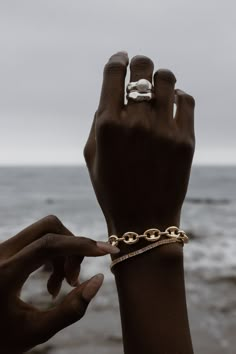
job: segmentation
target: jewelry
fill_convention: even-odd
[[[117,264],[128,259],[141,254],[155,248],[165,244],[169,244],[178,242],[178,240],[176,239],[163,239],[165,240],[158,241],[152,244],[138,250],[122,256],[118,258],[113,261],[112,262],[110,266],[111,271],[113,274],[113,267]]]
[[[137,92],[139,91],[132,91],[127,93],[127,99],[132,99],[134,101],[139,102],[146,101],[150,101],[153,97],[153,96],[152,92],[142,93]]]
[[[143,234],[139,234],[130,231],[123,234],[123,236],[119,237],[115,235],[113,235],[109,236],[108,241],[108,242],[112,244],[110,245],[117,246],[119,242],[123,242],[126,244],[131,245],[138,242],[140,240],[139,239],[143,238],[148,241],[153,242],[158,241],[161,237],[166,235],[167,239],[172,239],[178,242],[184,243],[188,243],[188,238],[185,232],[177,227],[175,226],[170,226],[163,232],[162,232],[158,229],[154,228],[146,230]]]
[[[145,79],[141,79],[135,82],[130,82],[127,86],[127,92],[136,91],[138,91],[140,93],[147,93],[151,92],[153,87],[150,81],[149,81]]]

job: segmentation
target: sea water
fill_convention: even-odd
[[[96,200],[86,168],[82,166],[78,167],[10,167],[0,168],[0,241],[12,236],[25,227],[48,214],[53,214],[59,217],[65,225],[77,235],[82,235],[101,240],[107,240],[107,231],[103,216]],[[236,167],[207,167],[194,167],[192,171],[188,193],[183,207],[181,227],[189,232],[190,242],[186,247],[187,249],[185,259],[187,269],[192,268],[202,270],[206,273],[209,268],[212,274],[229,273],[235,272],[236,268]],[[107,271],[101,262],[101,271]],[[87,273],[93,273],[92,264],[91,269],[87,269]],[[97,264],[93,267],[98,269]]]
[[[190,322],[195,350],[204,354],[221,353],[231,354],[235,352],[236,310],[236,181],[236,167],[205,167],[193,167],[187,196],[182,210],[181,227],[189,234],[190,242],[184,247],[184,252],[187,298],[188,302]],[[107,231],[103,216],[95,197],[86,168],[82,167],[10,167],[0,168],[0,240],[3,241],[12,236],[28,225],[49,214],[54,214],[76,235],[88,236],[97,240],[107,240]],[[93,314],[99,308],[105,315],[109,310],[110,317],[102,319],[109,322],[106,329],[108,338],[115,330],[121,341],[121,334],[119,329],[119,318],[115,288],[112,274],[109,269],[110,257],[86,258],[82,266],[81,276],[85,279],[99,272],[103,272],[105,276],[105,286],[95,299]],[[61,353],[77,353],[77,327],[72,326],[55,338],[53,343],[56,347],[55,352],[61,347]],[[42,275],[32,279],[31,283],[25,286],[26,300],[39,299],[44,301],[46,290],[45,284],[41,282]],[[86,317],[82,337],[86,343],[96,342],[99,334],[99,328],[94,328],[94,339],[91,335],[91,331],[94,321]],[[109,347],[109,338],[102,344],[106,353]],[[68,337],[74,344],[72,351],[68,351]],[[114,326],[111,322],[111,317],[115,321]],[[121,342],[119,342],[117,348],[121,348]],[[89,330],[90,336],[85,335]],[[94,353],[88,349],[87,353]]]

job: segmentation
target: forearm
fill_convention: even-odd
[[[173,225],[178,226],[180,213],[187,189],[195,145],[194,128],[194,98],[183,91],[175,89],[176,77],[170,70],[159,70],[153,75],[154,64],[150,58],[136,55],[130,62],[130,80],[138,95],[140,80],[150,89],[151,101],[139,102],[129,99],[130,94],[128,85],[128,103],[124,104],[124,90],[126,73],[129,61],[128,54],[120,51],[110,58],[104,69],[103,82],[100,101],[84,152],[94,189],[106,219],[110,235],[122,236],[125,232],[132,231],[139,234],[150,228],[157,228],[162,231]],[[126,354],[192,354],[192,348],[186,309],[182,250],[179,244],[161,246],[114,265],[114,270],[119,295],[125,351]],[[144,238],[128,248],[119,241],[120,255],[143,247],[145,242]],[[168,229],[167,239],[172,238],[171,242],[185,241],[184,237]],[[132,242],[140,237],[131,233],[130,238]],[[152,242],[160,235],[151,234]],[[174,113],[174,102],[177,108]],[[113,236],[113,242],[118,240]],[[138,98],[143,101],[144,96]]]
[[[183,248],[181,244],[175,243],[161,246],[122,262],[114,266],[114,272],[118,291],[123,334],[124,350],[126,354],[189,354],[193,353],[187,313],[185,293],[183,261]]]

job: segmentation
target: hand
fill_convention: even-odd
[[[80,285],[76,280],[78,276],[80,264],[85,256],[99,256],[119,251],[106,243],[99,242],[83,237],[75,237],[55,216],[49,216],[28,227],[12,238],[4,242],[0,246],[0,331],[1,335],[0,344],[0,352],[6,354],[18,354],[27,351],[36,345],[46,341],[59,331],[80,319],[84,314],[90,301],[96,294],[103,282],[103,274],[98,275]],[[47,262],[53,262],[54,269],[48,283],[48,290],[54,295],[58,293],[64,276],[68,279],[70,283],[76,286],[65,298],[62,303],[49,311],[41,311],[22,301],[19,297],[20,290],[30,274]]]
[[[147,102],[136,102],[129,100],[125,106],[124,101],[124,88],[126,72],[128,64],[128,55],[123,52],[119,52],[110,58],[104,69],[104,78],[99,105],[84,152],[91,179],[99,202],[107,221],[109,233],[115,233],[119,235],[127,231],[144,232],[147,228],[156,227],[162,230],[171,225],[179,225],[181,209],[187,190],[195,142],[193,121],[194,113],[194,99],[183,91],[175,90],[176,79],[173,73],[168,70],[158,70],[153,77],[153,63],[149,58],[142,56],[137,56],[132,59],[130,66],[131,75],[130,82],[144,78],[154,82],[154,100]],[[174,101],[176,104],[176,113],[173,118]]]

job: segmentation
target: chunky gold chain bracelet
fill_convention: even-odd
[[[126,244],[131,245],[136,243],[142,238],[150,242],[155,242],[159,240],[163,236],[164,236],[168,239],[174,239],[178,242],[186,243],[188,242],[188,238],[185,232],[177,227],[175,226],[170,226],[163,232],[162,233],[159,229],[153,228],[147,230],[142,234],[135,233],[130,231],[123,234],[123,236],[119,237],[115,235],[113,235],[109,236],[108,240],[111,245],[116,246],[120,243],[118,242],[123,242]]]
[[[128,232],[124,233],[122,237],[119,237],[115,235],[111,235],[108,242],[114,246],[118,246],[119,242],[123,242],[129,245],[136,243],[143,238],[152,243],[140,249],[131,252],[113,260],[110,267],[113,273],[113,267],[118,264],[124,261],[144,253],[153,249],[161,246],[178,242],[183,245],[188,242],[188,237],[184,231],[175,226],[169,226],[163,233],[158,229],[153,228],[147,230],[142,234],[140,235],[134,232]],[[161,239],[162,235],[165,238]]]

